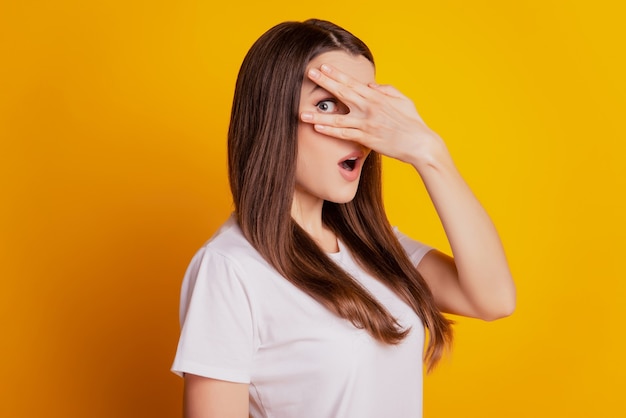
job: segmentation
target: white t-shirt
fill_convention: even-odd
[[[404,328],[411,327],[409,335],[398,345],[389,345],[378,342],[365,331],[355,327],[348,321],[337,316],[277,273],[246,240],[232,216],[209,241],[198,251],[188,267],[182,286],[180,310],[181,333],[172,371],[180,375],[187,373],[233,382],[249,383],[251,417],[296,418],[382,418],[422,417],[422,359],[424,340],[424,328],[418,316],[388,288],[365,272],[356,264],[346,247],[340,242],[340,252],[328,255],[357,280],[389,310]],[[397,237],[416,266],[430,248],[406,237],[396,230]]]

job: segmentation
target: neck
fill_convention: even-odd
[[[306,231],[322,250],[326,252],[335,252],[339,251],[336,235],[323,224],[322,219],[322,211],[324,200],[296,191],[294,195],[291,212],[292,217],[302,229]]]

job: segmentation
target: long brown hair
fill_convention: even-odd
[[[295,187],[298,117],[301,86],[308,63],[319,54],[334,50],[342,50],[354,55],[362,55],[373,63],[372,53],[364,43],[349,32],[327,21],[309,20],[303,22],[284,22],[270,29],[255,42],[244,59],[237,79],[228,134],[229,178],[238,222],[246,238],[267,261],[285,278],[341,317],[366,330],[378,341],[397,345],[408,333],[410,329],[401,329],[395,318],[353,278],[333,262],[291,217],[292,201]],[[425,357],[430,371],[452,340],[451,324],[437,308],[430,290],[400,245],[387,219],[383,205],[381,186],[381,163],[379,154],[371,152],[363,167],[359,188],[353,201],[343,204],[324,202],[323,221],[350,250],[363,268],[388,286],[417,313],[430,333]]]

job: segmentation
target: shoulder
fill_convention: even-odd
[[[196,252],[191,261],[188,270],[187,275],[197,275],[199,269],[204,265],[210,264],[219,265],[226,265],[229,269],[240,270],[245,270],[248,265],[265,261],[262,257],[244,236],[234,216],[231,215],[220,227],[209,240],[204,243]]]
[[[419,241],[415,240],[401,232],[398,227],[394,226],[393,231],[396,237],[403,248],[411,260],[415,265],[419,264],[423,257],[430,251],[434,249],[434,248]]]
[[[231,215],[220,227],[215,233],[199,250],[197,254],[202,254],[207,253],[219,255],[227,259],[234,261],[238,260],[243,256],[259,256],[257,252],[245,237],[238,224],[234,215]]]
[[[212,289],[214,294],[223,294],[225,289],[244,288],[252,272],[267,264],[263,258],[245,238],[234,217],[230,216],[215,233],[203,246],[199,248],[191,260],[184,275],[181,291],[181,299],[183,303],[190,298],[192,293],[200,288]]]

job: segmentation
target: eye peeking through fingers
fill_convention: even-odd
[[[330,99],[324,99],[316,104],[316,107],[322,112],[327,113],[331,113],[335,112],[338,107],[337,104],[336,100]]]
[[[329,98],[320,101],[315,105],[318,110],[323,113],[335,113],[348,114],[348,108],[340,102],[333,98]]]

